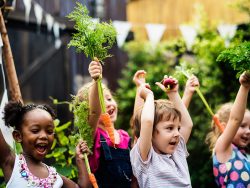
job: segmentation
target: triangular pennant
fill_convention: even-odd
[[[5,91],[4,91],[0,107],[0,128],[2,133],[5,140],[12,148],[14,147],[13,142],[14,144],[14,140],[12,134],[13,128],[9,128],[6,126],[5,125],[3,118],[3,112],[4,108],[8,101],[7,91],[5,88]]]
[[[166,30],[166,25],[160,24],[146,24],[145,27],[146,27],[147,33],[149,40],[154,47],[159,43],[163,35],[165,30]]]
[[[41,6],[39,4],[35,3],[34,4],[34,9],[35,15],[37,22],[38,26],[40,26],[42,21],[43,15],[43,10]]]
[[[195,27],[186,25],[180,25],[180,30],[186,44],[188,52],[189,51],[192,49],[192,45],[194,44],[195,39],[197,35],[197,31],[196,31]]]
[[[117,34],[116,38],[118,47],[120,47],[120,49],[123,45],[131,28],[132,27],[131,23],[124,21],[113,21],[113,25],[115,28],[117,32]]]
[[[45,17],[47,25],[47,29],[49,33],[50,31],[51,33],[53,25],[54,21],[54,19],[50,14],[46,14]]]
[[[58,22],[54,22],[53,26],[53,30],[55,38],[56,38],[55,43],[55,48],[58,49],[59,49],[61,45],[60,34],[60,24]]]
[[[29,18],[31,7],[31,0],[23,0],[25,8],[25,18],[27,24],[29,22]]]
[[[219,24],[217,28],[220,35],[225,41],[225,46],[228,47],[230,43],[230,41],[234,36],[236,32],[237,28],[237,25],[231,24]]]
[[[3,45],[2,36],[0,33],[0,49]]]

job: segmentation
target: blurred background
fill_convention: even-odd
[[[90,16],[101,21],[112,21],[118,33],[116,43],[110,51],[113,57],[105,59],[104,72],[104,79],[109,88],[113,91],[119,107],[119,112],[117,126],[130,131],[129,121],[132,114],[135,94],[135,87],[132,81],[133,74],[139,69],[147,70],[147,81],[151,84],[157,98],[165,97],[154,85],[155,81],[160,81],[165,74],[178,76],[175,66],[184,66],[188,69],[192,69],[199,79],[201,85],[200,89],[214,111],[220,104],[233,100],[239,87],[238,79],[236,77],[236,72],[226,63],[220,63],[216,61],[218,55],[227,48],[250,40],[250,0],[153,0],[79,0],[79,2],[87,6]],[[66,16],[76,7],[76,0],[6,0],[6,7],[2,10],[13,56],[21,93],[24,102],[44,103],[53,104],[52,98],[62,101],[71,101],[71,95],[75,95],[80,86],[90,81],[88,73],[88,66],[90,59],[79,53],[72,47],[68,48],[68,44],[74,31],[74,24]],[[190,155],[188,160],[193,187],[215,187],[212,174],[211,154],[208,150],[208,145],[205,144],[205,138],[210,126],[211,117],[206,110],[198,95],[194,95],[189,110],[194,122],[193,132],[188,145]],[[66,123],[67,127],[74,127],[66,122],[72,121],[72,115],[69,111],[67,103],[62,105],[54,105],[61,123]],[[186,79],[180,75],[180,93],[182,94]],[[2,96],[4,91],[4,74],[0,86]],[[74,177],[72,168],[69,172],[65,170],[65,174]],[[61,148],[70,141],[58,142]],[[66,148],[64,157],[68,157],[68,148]],[[62,164],[66,167],[72,163]],[[68,132],[64,131],[66,137]]]

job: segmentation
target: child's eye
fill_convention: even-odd
[[[55,133],[54,130],[47,130],[47,134],[52,135]]]
[[[178,127],[178,131],[180,131],[181,127]]]
[[[173,127],[167,127],[167,130],[173,130]]]
[[[40,131],[37,129],[32,129],[31,132],[35,134],[36,134]]]

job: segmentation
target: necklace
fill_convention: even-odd
[[[49,167],[47,166],[49,172],[49,176],[46,178],[40,178],[33,175],[28,168],[26,161],[23,155],[21,153],[19,156],[19,166],[21,177],[25,179],[28,183],[27,186],[30,187],[34,187],[48,188],[52,188],[54,184],[57,179],[57,174],[56,170],[52,167]]]

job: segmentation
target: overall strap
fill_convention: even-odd
[[[100,139],[101,145],[103,149],[105,158],[107,160],[112,160],[112,158],[109,146],[108,145],[106,140],[102,134],[100,134]]]

